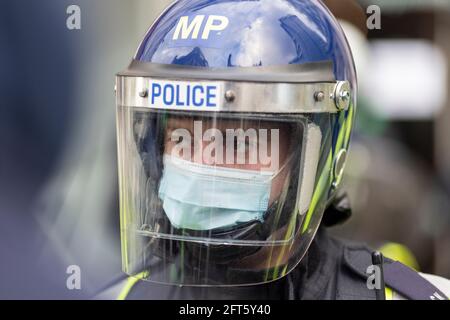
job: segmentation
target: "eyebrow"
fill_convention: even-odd
[[[199,118],[195,117],[193,118],[171,117],[167,123],[167,129],[177,129],[181,128],[190,130],[191,132],[194,128],[194,121],[201,121],[208,126],[203,126],[204,130],[211,129],[217,129],[222,132],[226,134],[226,130],[232,130],[241,129],[245,130],[252,129],[265,129],[269,130],[278,129],[283,130],[283,126],[277,126],[276,123],[272,123],[267,121],[241,120],[220,119],[212,118]]]
[[[165,129],[186,129],[191,130],[193,129],[194,119],[190,120],[191,119],[175,118],[170,118],[168,122],[167,123],[167,128]]]

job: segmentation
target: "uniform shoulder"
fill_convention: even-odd
[[[337,268],[335,274],[335,287],[336,295],[335,299],[340,300],[375,300],[376,296],[375,291],[368,288],[367,283],[368,276],[366,272],[369,266],[372,265],[371,255],[372,251],[366,244],[346,240],[334,237],[330,237],[329,245],[330,251],[334,252],[337,264]]]
[[[436,299],[444,300],[446,299],[450,299],[450,280],[447,279],[436,275],[420,273],[419,274],[443,293],[447,296],[445,297],[439,297],[439,294],[436,295]]]

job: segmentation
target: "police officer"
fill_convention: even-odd
[[[362,245],[345,242],[328,237],[325,227],[338,222],[349,215],[347,200],[339,190],[355,116],[357,83],[351,52],[341,28],[330,12],[319,0],[270,0],[250,1],[212,0],[175,1],[149,29],[129,68],[117,76],[117,111],[123,271],[131,277],[116,284],[103,293],[99,298],[142,299],[367,299],[385,298],[385,288],[389,298],[424,299],[447,299],[449,286],[448,280],[419,274],[397,262],[372,258],[372,251]],[[367,270],[377,271],[373,287],[368,280]]]

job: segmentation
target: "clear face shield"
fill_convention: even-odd
[[[329,177],[331,169],[327,155],[331,144],[319,122],[331,121],[328,113],[319,116],[308,113],[232,112],[224,110],[226,105],[239,101],[227,99],[230,94],[222,82],[195,83],[123,77],[119,79],[117,113],[123,269],[127,274],[158,283],[200,286],[228,286],[264,283],[278,279],[292,270],[305,254],[319,225],[323,210],[327,197],[316,192],[324,176]],[[261,101],[260,109],[264,109],[263,97],[254,97],[250,101]],[[216,85],[218,90],[208,95],[208,88]],[[264,88],[265,94],[275,94]],[[234,87],[233,92],[243,92]],[[191,98],[193,106],[188,105]]]

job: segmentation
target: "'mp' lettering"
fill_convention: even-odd
[[[209,83],[170,82],[166,81],[150,81],[149,96],[149,102],[151,107],[159,109],[190,110],[214,109],[219,107],[219,100],[221,89],[218,85]]]
[[[173,36],[173,40],[177,40],[181,39],[183,40],[192,39],[194,40],[199,39],[200,35],[202,40],[208,40],[212,31],[216,31],[219,32],[224,30],[228,27],[229,23],[229,19],[224,16],[212,15],[208,16],[202,15],[198,15],[191,18],[188,16],[184,16],[180,18],[177,25]]]

